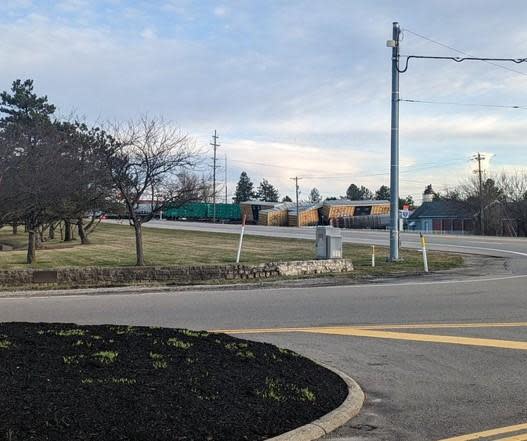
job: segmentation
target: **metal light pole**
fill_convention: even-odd
[[[398,68],[400,27],[398,22],[393,22],[393,39],[387,42],[387,46],[392,48],[392,85],[391,108],[391,157],[390,180],[390,193],[391,197],[390,206],[390,260],[395,261],[399,260],[399,210],[398,206],[399,196],[399,72]]]

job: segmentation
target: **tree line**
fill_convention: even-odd
[[[279,192],[267,179],[263,179],[256,191],[254,189],[254,185],[246,172],[243,171],[237,184],[233,202],[238,203],[250,200],[258,200],[268,202],[279,202]],[[353,183],[348,188],[344,196],[336,197],[327,197],[326,200],[348,199],[351,200],[390,200],[390,190],[388,186],[382,184],[374,193],[366,187],[361,185],[360,187]],[[307,202],[316,203],[323,201],[321,195],[317,188],[312,188],[307,197]],[[400,198],[399,203],[401,209],[405,204],[414,207],[414,198],[409,194],[406,198]],[[282,202],[292,202],[292,200],[287,194],[282,200]]]
[[[136,241],[136,265],[145,265],[142,241],[142,224],[170,205],[180,205],[200,198],[208,185],[193,172],[200,157],[200,152],[191,138],[161,118],[140,117],[135,120],[98,127],[75,120],[66,120],[56,116],[56,107],[44,96],[38,96],[34,91],[33,80],[15,80],[10,90],[0,93],[0,213],[0,226],[11,225],[14,234],[21,226],[27,233],[27,264],[35,263],[37,251],[45,241],[60,234],[63,241],[72,241],[75,229],[82,245],[88,244],[90,235],[105,212],[122,213],[134,228]],[[143,200],[148,200],[151,210],[147,213],[141,213],[136,209]]]

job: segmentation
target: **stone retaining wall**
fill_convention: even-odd
[[[171,266],[159,267],[155,266],[137,267],[74,267],[51,270],[21,269],[0,271],[0,286],[4,287],[43,284],[77,286],[124,285],[132,283],[153,282],[184,284],[217,280],[250,279],[260,279],[281,276],[293,277],[318,274],[348,272],[354,270],[350,259],[336,259],[334,260],[319,260],[276,262],[253,265],[234,264],[228,265],[178,266]]]

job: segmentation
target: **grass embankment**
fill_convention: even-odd
[[[237,234],[214,233],[143,228],[145,256],[148,265],[201,265],[234,263],[239,238]],[[43,249],[37,251],[37,261],[32,267],[39,268],[53,268],[73,266],[130,266],[135,264],[135,242],[133,229],[127,225],[101,224],[90,237],[90,245],[80,245],[78,240],[66,244],[57,239],[46,242]],[[277,238],[253,236],[247,235],[244,240],[242,263],[254,264],[275,261],[305,260],[314,258],[314,241],[298,239]],[[371,269],[371,247],[362,245],[344,244],[344,257],[352,259],[356,270],[352,276],[383,275],[405,272],[422,272],[422,256],[417,250],[402,250],[401,255],[405,261],[394,264],[387,262],[388,248],[376,246],[376,267]],[[25,249],[27,237],[23,232],[13,236],[9,228],[0,229],[0,242],[15,247],[15,250],[0,252],[0,269],[28,268],[25,262]],[[429,252],[429,263],[431,271],[448,269],[460,266],[463,261],[459,255],[437,252]]]
[[[312,421],[337,407],[347,396],[347,386],[336,374],[293,352],[264,343],[252,342],[220,334],[190,330],[109,325],[85,326],[70,324],[20,323],[0,323],[0,415],[0,439],[14,441],[32,440],[181,441],[222,441],[263,440]]]

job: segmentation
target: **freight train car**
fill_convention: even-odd
[[[178,207],[170,207],[165,210],[163,214],[166,219],[178,220],[212,220],[214,216],[214,205],[211,203],[197,203],[188,203]],[[219,221],[235,222],[241,220],[241,212],[239,204],[234,204],[216,203],[216,220]]]

